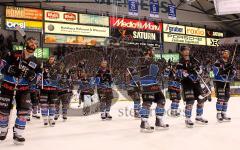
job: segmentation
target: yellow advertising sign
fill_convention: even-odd
[[[205,36],[206,34],[206,32],[204,28],[202,28],[190,27],[186,26],[186,34],[188,35],[201,36]]]
[[[42,20],[43,18],[43,10],[39,9],[27,8],[22,7],[6,6],[6,17],[13,18],[25,19],[36,20]]]
[[[70,24],[54,23],[46,22],[45,25],[45,33],[61,34],[74,35],[83,35],[88,36],[105,37],[109,37],[109,27],[102,27],[94,26],[82,25]]]
[[[16,30],[16,25],[20,26],[24,31],[38,32],[42,32],[43,25],[41,21],[29,21],[25,20],[11,19],[6,19],[6,29],[11,30]]]
[[[206,38],[202,37],[190,36],[186,35],[174,34],[164,33],[164,42],[179,43],[187,44],[198,45],[206,45]]]

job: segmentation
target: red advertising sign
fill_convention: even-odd
[[[67,12],[55,11],[49,10],[45,10],[45,21],[61,22],[74,23],[78,23],[78,14],[76,13]]]
[[[130,19],[124,18],[120,18],[110,17],[110,26],[113,28],[118,28],[129,29],[133,29],[146,30],[153,31],[162,32],[162,23],[145,21],[139,20]]]

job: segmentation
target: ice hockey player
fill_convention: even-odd
[[[81,84],[82,77],[83,79],[85,75],[86,76],[88,76],[86,70],[87,70],[86,65],[87,67],[86,62],[85,60],[81,60],[78,65],[77,68],[76,73],[77,71],[77,77],[78,81],[80,81],[79,83]],[[79,98],[79,103],[78,107],[80,108],[82,103],[83,102],[85,101],[81,98],[83,98],[81,95],[81,89],[80,84],[77,92],[79,95],[78,100]],[[87,78],[89,77],[86,77]]]
[[[230,55],[230,51],[228,50],[223,50],[222,53],[221,58],[216,61],[213,67],[214,77],[214,81],[215,91],[217,99],[216,105],[217,113],[217,119],[219,122],[226,121],[231,121],[231,118],[226,116],[228,115],[226,114],[228,106],[228,102],[230,98],[230,82],[233,81],[234,78],[236,73],[236,70],[233,63],[229,60]]]
[[[190,128],[194,126],[194,124],[191,119],[193,106],[193,105],[196,99],[197,101],[196,117],[195,119],[197,123],[206,124],[208,123],[208,121],[202,117],[203,113],[203,111],[204,103],[206,99],[201,87],[200,82],[200,75],[202,71],[199,61],[190,55],[190,48],[186,46],[182,46],[180,49],[181,53],[181,57],[177,66],[177,76],[181,78],[181,82],[183,95],[183,100],[184,100],[186,104],[185,109],[185,115],[186,119],[185,122],[186,126]]]
[[[144,57],[139,60],[140,62],[139,61],[140,66],[138,66],[140,73],[140,81],[142,97],[143,100],[142,107],[140,110],[141,120],[141,124],[140,126],[141,132],[152,132],[154,131],[154,127],[149,124],[148,120],[152,103],[155,102],[157,105],[155,109],[156,120],[155,125],[155,126],[157,130],[162,129],[168,129],[169,125],[164,123],[163,118],[163,117],[165,113],[165,98],[160,88],[160,85],[158,79],[157,79],[160,74],[158,65],[154,64],[153,53],[152,49],[148,48],[146,54],[145,52]]]
[[[4,67],[1,70],[1,72],[4,76],[3,81],[1,85],[0,104],[0,140],[5,140],[8,132],[9,119],[12,106],[14,102],[16,103],[17,115],[13,129],[13,139],[15,144],[22,144],[26,141],[23,135],[26,124],[27,119],[30,114],[31,110],[30,89],[30,84],[35,82],[36,76],[41,72],[40,65],[37,61],[36,57],[33,55],[35,50],[38,46],[38,43],[36,39],[31,37],[26,40],[26,49],[22,51],[13,51],[8,53],[10,54],[5,57],[1,59],[4,63]]]
[[[138,71],[137,73],[137,68],[135,67],[130,67],[132,68],[127,68],[126,77],[126,82],[128,86],[127,93],[128,91],[128,94],[133,101],[134,105],[134,117],[137,118],[141,118],[140,113],[139,115],[139,111],[141,107],[141,98],[140,100],[141,95],[140,91],[141,91],[140,87],[139,82],[135,82],[136,78],[139,78]]]
[[[168,91],[171,102],[171,116],[174,117],[178,117],[180,116],[179,107],[179,103],[181,99],[181,84],[179,78],[176,77],[176,65],[173,65],[171,61],[171,60],[168,61],[168,65],[167,67],[164,71],[164,75],[168,80]]]
[[[64,68],[60,75],[59,87],[58,92],[58,99],[55,106],[56,106],[56,113],[54,119],[54,120],[58,120],[58,119],[60,115],[60,104],[62,107],[62,117],[63,121],[66,121],[67,119],[68,112],[70,101],[72,94],[73,86],[72,81],[69,74],[65,68]]]
[[[94,77],[90,77],[86,70],[82,70],[81,74],[81,78],[79,82],[79,89],[78,89],[80,92],[80,100],[84,101],[83,102],[83,111],[84,115],[88,115],[89,114],[91,110],[90,111],[90,106],[92,102],[92,97],[94,94],[94,89],[95,85],[94,81],[95,83]]]
[[[101,119],[104,120],[111,120],[112,118],[111,114],[110,116],[110,112],[113,96],[112,85],[113,81],[110,69],[108,68],[108,64],[106,60],[102,60],[99,68],[96,75],[97,93],[98,93],[100,101],[100,105]]]
[[[58,96],[58,85],[60,69],[59,65],[56,63],[55,58],[54,56],[50,56],[48,60],[43,66],[43,75],[41,88],[40,95],[40,99],[41,111],[44,124],[44,126],[50,125],[51,126],[55,126],[55,120],[54,120],[56,108],[55,110],[55,103],[57,102]]]

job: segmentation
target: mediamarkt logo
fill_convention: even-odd
[[[136,29],[145,30],[160,31],[161,33],[162,27],[161,29],[161,25],[159,22],[157,25],[152,22],[143,21],[139,20],[134,20],[130,19],[118,18],[111,17],[110,23],[112,27],[125,28],[129,28]]]

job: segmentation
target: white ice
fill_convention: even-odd
[[[60,118],[55,127],[43,127],[42,121],[33,119],[27,126],[25,137],[26,137],[26,143],[21,146],[14,145],[12,141],[12,130],[10,130],[6,141],[0,142],[0,150],[47,150],[51,149],[56,150],[94,150],[98,149],[111,150],[177,150],[177,149],[184,150],[234,150],[239,149],[240,137],[240,97],[235,97],[230,99],[228,115],[232,117],[232,122],[221,123],[217,123],[216,118],[215,103],[215,99],[211,102],[206,102],[203,116],[209,120],[209,124],[205,126],[199,125],[195,125],[195,127],[191,129],[185,127],[183,115],[179,118],[172,118],[168,116],[165,117],[166,122],[170,124],[170,129],[165,131],[160,131],[149,134],[145,133],[140,133],[139,127],[140,121],[128,116],[124,116],[119,112],[127,108],[132,109],[132,102],[126,101],[118,101],[112,108],[113,121],[101,121],[99,114],[97,114],[85,117],[71,117],[64,123]],[[169,108],[170,104],[170,100],[167,100],[166,108]],[[151,116],[151,123],[154,124],[155,117]],[[183,108],[183,104],[181,101],[181,108]],[[193,118],[194,120],[195,113],[194,112]]]

